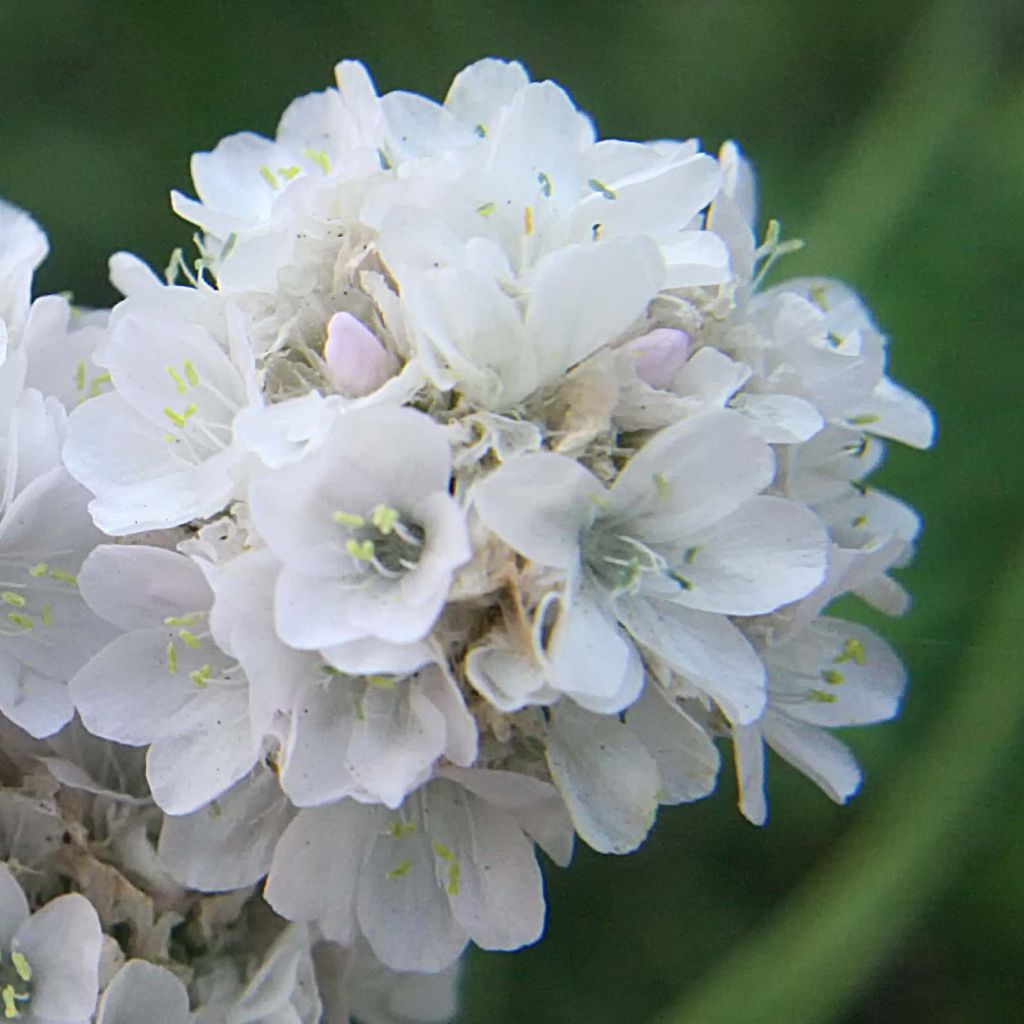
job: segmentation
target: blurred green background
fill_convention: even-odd
[[[1014,1021],[1024,1019],[1024,780],[1021,751],[1024,564],[1019,555],[1024,469],[1021,440],[1024,365],[1024,3],[872,0],[639,0],[619,2],[425,0],[129,3],[104,0],[0,0],[0,194],[32,211],[48,230],[54,250],[38,280],[40,290],[72,290],[84,304],[109,302],[104,259],[117,248],[133,249],[158,266],[190,233],[168,211],[168,188],[188,188],[188,154],[245,127],[269,134],[289,99],[329,83],[334,60],[351,55],[367,62],[381,90],[405,88],[441,97],[454,72],[483,54],[519,57],[537,78],[554,77],[595,117],[602,135],[625,138],[700,136],[709,150],[735,137],[759,169],[762,210],[809,243],[782,271],[833,273],[855,283],[892,337],[892,374],[932,403],[940,424],[939,444],[927,454],[893,450],[877,482],[919,507],[927,524],[917,560],[902,576],[916,597],[910,616],[894,623],[863,615],[896,645],[910,665],[913,686],[899,722],[849,737],[862,757],[868,781],[852,807],[838,809],[785,765],[772,763],[770,826],[757,831],[738,816],[728,770],[716,798],[665,812],[644,850],[629,858],[599,857],[582,848],[570,871],[547,870],[550,924],[541,944],[515,956],[474,954],[467,976],[462,1024],[725,1024]]]

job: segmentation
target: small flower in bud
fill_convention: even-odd
[[[394,361],[382,344],[366,326],[346,311],[334,314],[329,322],[324,354],[330,380],[341,393],[349,397],[360,397],[378,389],[394,372]]]
[[[690,336],[686,331],[670,328],[658,328],[627,343],[623,348],[634,357],[637,377],[654,388],[667,389],[676,374],[686,362],[690,349]]]

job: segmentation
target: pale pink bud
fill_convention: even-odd
[[[658,328],[625,344],[622,348],[635,358],[634,366],[638,378],[654,388],[667,389],[677,373],[687,361],[690,348],[690,335],[683,330],[668,328]]]
[[[324,352],[324,358],[331,382],[341,393],[349,397],[359,397],[375,391],[394,374],[394,361],[377,337],[362,323],[347,312],[337,312],[329,321]]]

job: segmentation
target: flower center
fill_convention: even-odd
[[[415,569],[422,553],[425,531],[417,524],[403,521],[399,510],[379,503],[371,512],[369,517],[342,511],[333,512],[334,522],[347,529],[348,535],[344,544],[345,550],[353,560],[385,577],[393,578]]]

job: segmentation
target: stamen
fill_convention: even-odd
[[[74,378],[77,390],[81,391],[84,390],[86,382],[86,374],[87,370],[85,360],[78,361],[76,368]]]
[[[372,540],[366,539],[360,542],[354,538],[350,538],[346,541],[345,550],[350,556],[359,561],[370,562],[374,560],[375,545]]]
[[[837,664],[852,660],[859,666],[864,666],[866,663],[866,656],[864,647],[862,641],[852,637],[845,641],[841,654],[834,658],[834,663]]]
[[[47,627],[51,625],[53,620],[52,611],[52,606],[48,603],[44,603],[41,607],[39,612],[41,624]]]
[[[609,188],[597,179],[592,178],[587,181],[587,186],[594,191],[599,193],[605,198],[609,200],[613,200],[617,199],[617,195],[615,191]]]
[[[331,167],[330,160],[327,153],[321,149],[306,148],[303,153],[306,158],[317,164],[325,175],[329,174]]]
[[[27,959],[22,953],[16,950],[12,950],[11,955],[11,960],[16,972],[21,979],[26,982],[32,980],[32,971]]]
[[[547,198],[550,198],[552,194],[552,183],[550,177],[544,172],[539,172],[537,176],[538,181],[541,187],[542,194]]]
[[[35,624],[34,620],[28,615],[21,613],[12,611],[7,613],[6,618],[14,624],[26,630],[30,630],[34,628]]]
[[[202,619],[205,613],[201,612],[192,612],[177,616],[168,616],[163,620],[165,625],[172,626],[189,626],[193,625]]]
[[[181,629],[178,635],[181,640],[189,647],[193,649],[197,649],[202,645],[198,637],[188,629]]]
[[[169,407],[165,406],[162,410],[167,418],[177,427],[184,427],[186,422],[184,418]]]
[[[71,586],[77,586],[78,581],[76,576],[63,570],[57,569],[51,569],[48,574],[53,580],[64,583]]]
[[[809,696],[812,702],[829,704],[837,702],[836,695],[816,689],[809,690]]]
[[[386,880],[394,880],[402,877],[408,873],[413,866],[413,862],[407,859],[400,862],[387,872],[385,876]]]
[[[416,832],[416,825],[412,822],[392,822],[388,827],[386,833],[389,837],[398,839],[408,837]]]
[[[847,423],[854,426],[864,426],[873,424],[879,421],[880,417],[874,414],[862,414],[847,418]]]
[[[366,677],[369,684],[385,690],[391,690],[395,689],[396,685],[395,679],[389,676],[381,675],[370,675]]]
[[[269,166],[264,164],[259,167],[259,172],[265,181],[272,189],[277,190],[281,187],[276,176]]]
[[[19,608],[24,607],[27,603],[26,598],[21,595],[11,591],[3,591],[0,595],[0,599],[5,603]]]
[[[371,522],[378,530],[382,534],[386,536],[392,533],[400,520],[399,512],[393,508],[379,503],[371,512]]]
[[[173,641],[169,641],[166,650],[166,667],[169,674],[176,674],[179,669],[177,650]]]
[[[187,391],[187,386],[185,381],[175,369],[171,365],[165,368],[167,373],[174,383],[176,389],[179,394],[183,394]]]
[[[496,209],[496,203],[492,201],[484,203],[477,207],[476,211],[480,216],[487,217],[493,214]]]
[[[21,1015],[15,1004],[15,991],[13,985],[9,984],[4,986],[0,993],[0,998],[2,998],[5,1019],[15,1019]]]
[[[278,173],[287,181],[291,180],[301,172],[301,168],[293,165],[293,166],[282,167],[278,168]]]
[[[353,528],[359,528],[366,525],[365,518],[357,514],[340,511],[336,511],[332,513],[332,519],[335,523]]]
[[[202,689],[206,688],[212,676],[212,666],[208,664],[204,664],[198,669],[191,671],[189,674],[191,681],[198,687]]]
[[[39,562],[28,569],[28,574],[33,578],[39,578],[45,575],[48,571],[49,568],[46,562]]]
[[[189,384],[194,387],[198,386],[200,379],[197,371],[193,363],[189,360],[185,360],[183,364],[184,371]]]
[[[835,669],[828,669],[821,672],[821,677],[829,686],[837,686],[842,684],[845,679],[843,673]]]
[[[534,227],[532,207],[528,206],[524,210],[524,232],[526,236],[532,235]]]

